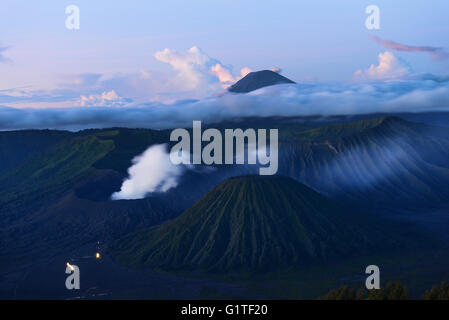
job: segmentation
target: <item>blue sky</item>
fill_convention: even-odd
[[[239,1],[184,1],[165,1],[45,0],[39,1],[3,0],[0,9],[0,105],[8,107],[70,107],[117,103],[121,105],[159,101],[171,103],[179,99],[203,98],[212,96],[240,77],[242,70],[257,70],[277,67],[282,69],[282,74],[298,82],[333,84],[352,83],[356,81],[389,80],[425,74],[443,77],[449,74],[449,59],[433,60],[430,54],[413,50],[394,50],[372,40],[370,36],[393,41],[399,45],[439,48],[449,51],[449,0],[410,0],[380,1],[373,0],[255,1],[251,0]],[[73,3],[80,8],[80,30],[67,30],[65,8]],[[380,30],[367,30],[365,7],[373,4],[380,8]],[[387,64],[387,75],[382,69]]]
[[[368,39],[370,34],[407,44],[449,47],[449,2],[444,0],[422,1],[417,0],[373,1],[350,0],[334,1],[247,1],[170,1],[115,1],[45,0],[39,1],[3,0],[0,11],[0,44],[11,47],[7,53],[14,64],[2,68],[4,74],[8,74],[9,81],[1,79],[0,86],[4,90],[10,83],[14,85],[27,82],[27,74],[31,82],[59,73],[132,71],[140,68],[162,70],[168,68],[151,57],[156,51],[166,48],[182,51],[194,46],[200,47],[205,53],[237,69],[247,66],[255,70],[279,66],[284,70],[284,74],[298,80],[309,78],[340,81],[348,78],[356,69],[363,68],[376,61],[376,56],[383,49]],[[432,64],[426,55],[408,54],[399,54],[417,70],[436,73],[448,68],[448,63]],[[77,4],[81,11],[81,30],[71,32],[65,28],[65,7],[70,4]],[[363,24],[366,18],[365,9],[368,4],[377,4],[381,11],[381,30],[368,31]]]

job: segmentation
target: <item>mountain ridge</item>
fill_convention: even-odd
[[[277,73],[270,70],[260,70],[262,71],[251,72],[231,86],[228,91],[235,93],[247,93],[264,87],[281,84],[294,84],[295,82]]]

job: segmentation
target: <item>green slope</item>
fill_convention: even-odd
[[[253,127],[280,128],[279,173],[302,182],[327,196],[347,202],[369,203],[390,207],[416,206],[427,207],[431,204],[437,206],[449,203],[449,129],[408,122],[396,117],[383,117],[347,123],[332,124],[311,129],[307,125],[283,123],[275,119],[250,122]],[[53,190],[62,190],[61,185],[70,187],[74,178],[82,174],[88,174],[90,169],[109,169],[124,175],[131,164],[131,159],[142,152],[149,146],[156,143],[166,143],[169,139],[170,130],[161,131],[144,129],[111,128],[107,129],[86,130],[76,133],[62,131],[38,130],[7,132],[0,133],[0,186],[2,190],[0,205],[14,198],[21,198],[23,203],[51,194]],[[88,198],[104,200],[117,186],[108,187],[103,184],[99,186],[87,186],[84,193]],[[254,172],[238,170],[243,167],[221,168],[211,175],[211,181],[220,174],[226,176]],[[103,189],[89,197],[90,190],[98,187]],[[236,126],[245,128],[244,123]],[[86,139],[94,139],[85,144]]]
[[[376,118],[347,123],[340,123],[323,126],[304,131],[297,133],[296,137],[301,140],[307,140],[320,141],[337,138],[341,138],[353,135],[357,135],[365,133],[370,130],[375,128],[379,128],[379,126],[391,124],[396,125],[394,126],[404,125],[405,121],[399,118],[393,117],[379,117],[381,118]]]
[[[360,218],[338,207],[317,192],[290,178],[277,176],[266,177],[260,176],[245,176],[229,179],[220,184],[180,216],[156,229],[138,232],[116,242],[111,248],[111,252],[123,263],[135,266],[145,266],[170,270],[177,269],[198,269],[228,271],[244,269],[253,270],[267,270],[282,267],[300,266],[312,262],[344,257],[375,247],[376,241],[366,229],[356,222]]]
[[[71,186],[75,179],[84,173],[86,173],[97,160],[103,157],[114,148],[112,141],[102,141],[94,136],[86,136],[73,138],[59,143],[53,147],[48,149],[38,156],[32,158],[23,165],[13,170],[9,171],[0,178],[0,187],[3,191],[0,197],[0,203],[2,203],[2,211],[8,211],[17,206],[39,200],[45,195],[59,192]]]
[[[24,163],[28,158],[40,153],[46,149],[65,139],[69,139],[73,134],[67,131],[45,130],[24,130],[22,131],[14,131],[0,132],[0,175],[5,172],[14,168]]]
[[[22,162],[0,176],[0,265],[10,264],[14,261],[41,259],[90,242],[118,237],[137,228],[157,224],[175,215],[169,205],[157,199],[147,199],[132,201],[108,201],[112,192],[121,185],[123,173],[131,164],[131,159],[160,138],[159,131],[134,129],[107,129],[105,130],[86,130],[76,133],[64,132],[64,138],[60,140],[48,138],[48,146],[24,158]],[[29,144],[43,136],[59,135],[59,132],[36,131],[32,131]],[[22,142],[22,147],[11,151],[19,154],[28,142]],[[21,137],[26,140],[29,132],[22,132]]]
[[[29,203],[39,199],[43,196],[64,190],[72,187],[76,179],[94,169],[110,169],[125,174],[133,158],[145,150],[150,144],[166,142],[168,138],[168,133],[154,130],[117,128],[118,129],[92,130],[85,130],[77,133],[43,130],[21,131],[6,133],[0,133],[0,145],[2,149],[0,153],[0,160],[10,169],[0,174],[0,186],[2,190],[0,202],[5,210],[5,203],[15,201],[14,206]],[[20,141],[14,149],[8,147],[16,140]],[[30,147],[35,143],[35,148]]]

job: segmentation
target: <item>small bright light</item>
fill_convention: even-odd
[[[74,267],[72,265],[71,266],[69,262],[66,263],[67,267],[68,267],[73,271],[74,271]]]
[[[96,259],[100,259],[101,257],[100,253],[98,251],[95,256],[96,256]]]

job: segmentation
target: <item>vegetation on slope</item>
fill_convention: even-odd
[[[220,184],[199,201],[177,218],[155,229],[145,230],[128,236],[118,241],[112,246],[111,251],[121,262],[137,266],[147,266],[165,269],[202,269],[228,271],[240,269],[259,270],[305,265],[313,261],[320,261],[352,255],[374,247],[376,241],[371,232],[361,227],[359,223],[361,219],[349,212],[338,207],[317,192],[290,178],[278,176],[243,176],[229,179]],[[375,229],[375,224],[369,227]]]

